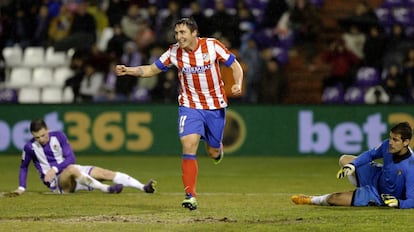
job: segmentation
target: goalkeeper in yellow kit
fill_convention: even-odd
[[[337,174],[337,178],[342,178],[347,177],[356,187],[354,191],[332,193],[319,196],[295,195],[291,197],[292,201],[297,204],[344,206],[387,206],[397,208],[414,208],[414,158],[412,150],[409,146],[412,136],[412,127],[406,122],[402,122],[392,127],[390,131],[389,139],[384,140],[378,147],[364,152],[358,156],[345,155],[341,156],[339,163],[341,167]],[[383,159],[383,164],[373,162],[377,159]]]

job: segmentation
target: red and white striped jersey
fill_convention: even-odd
[[[219,66],[219,61],[229,67],[235,61],[235,56],[220,42],[213,38],[198,38],[198,47],[190,52],[179,47],[178,43],[171,45],[169,49],[161,55],[159,59],[155,63],[160,70],[167,71],[169,66],[174,65],[178,68],[178,73],[180,90],[178,98],[179,105],[191,108],[212,110],[227,107],[227,97],[225,93],[224,86],[221,76]]]

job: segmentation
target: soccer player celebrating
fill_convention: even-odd
[[[65,134],[59,131],[49,131],[45,122],[41,119],[35,119],[30,123],[30,128],[33,138],[25,144],[20,167],[19,180],[19,186],[15,191],[5,194],[9,196],[17,196],[25,193],[29,165],[32,160],[35,167],[39,173],[41,180],[52,192],[59,193],[71,193],[80,190],[89,190],[98,189],[103,192],[110,193],[120,193],[124,186],[136,188],[147,193],[154,193],[156,181],[151,180],[145,185],[127,174],[106,169],[94,166],[83,166],[75,163],[75,156]],[[112,181],[114,185],[106,185],[100,181]]]
[[[412,136],[412,129],[407,122],[402,122],[392,127],[390,131],[389,138],[385,140],[377,147],[362,153],[357,157],[349,155],[342,155],[339,161],[341,168],[337,174],[337,178],[342,178],[347,176],[351,183],[357,187],[354,191],[333,193],[319,196],[293,195],[291,198],[294,203],[299,204],[345,206],[385,206],[397,208],[414,208],[414,157],[409,146]],[[383,164],[374,162],[374,160],[382,158]]]
[[[153,64],[134,67],[127,67],[123,65],[117,65],[116,70],[118,76],[131,75],[138,77],[151,77],[163,71],[167,71],[170,65],[178,67],[178,74],[180,91],[178,98],[179,105],[178,126],[178,131],[182,147],[182,179],[186,196],[181,206],[193,210],[197,209],[196,192],[196,183],[198,172],[198,167],[196,159],[196,154],[200,139],[206,140],[206,151],[216,164],[222,160],[224,154],[222,143],[225,121],[225,109],[228,103],[219,68],[219,61],[231,68],[233,73],[234,83],[231,88],[232,94],[237,95],[241,94],[243,71],[235,56],[220,42],[216,39],[198,37],[198,26],[192,18],[182,18],[175,23],[174,28],[176,43],[172,45]]]

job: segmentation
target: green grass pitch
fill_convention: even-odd
[[[354,188],[345,180],[337,180],[335,177],[338,166],[336,158],[308,157],[234,157],[227,155],[221,164],[215,165],[205,156],[199,155],[198,197],[199,209],[193,212],[180,207],[183,197],[180,156],[78,156],[77,164],[91,164],[127,173],[143,182],[151,178],[158,180],[157,193],[153,195],[147,194],[128,188],[118,195],[105,194],[97,191],[63,195],[53,195],[41,184],[33,166],[30,167],[28,191],[23,195],[15,198],[0,197],[0,231],[187,231],[329,231],[414,231],[414,210],[400,210],[383,207],[331,207],[294,205],[290,200],[290,196],[295,193],[320,194],[338,191],[346,191]],[[0,192],[4,193],[15,189],[17,186],[20,155],[10,155],[0,154]]]

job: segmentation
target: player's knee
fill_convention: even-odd
[[[339,158],[339,165],[342,167],[347,164],[353,161],[356,157],[356,156],[344,154]]]

